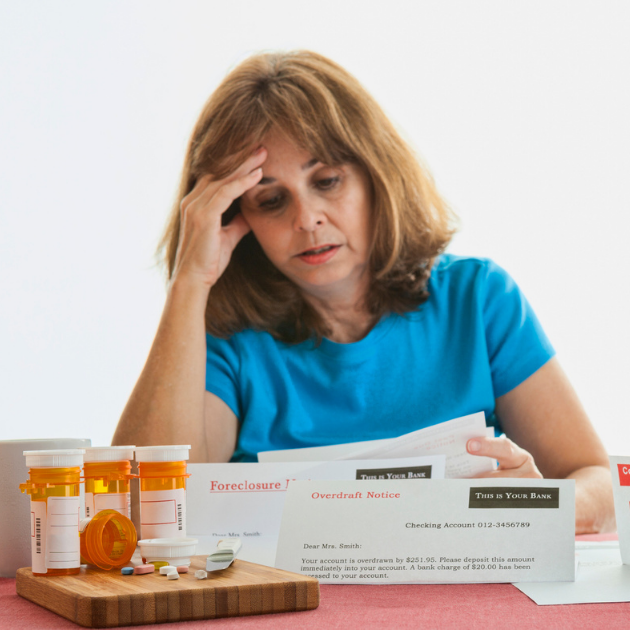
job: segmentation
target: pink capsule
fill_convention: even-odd
[[[137,575],[153,573],[155,570],[155,568],[153,564],[142,564],[144,565],[139,565],[135,567],[133,573]]]
[[[177,572],[181,574],[182,573],[188,573],[189,571],[189,567],[187,566],[178,566],[177,568]]]

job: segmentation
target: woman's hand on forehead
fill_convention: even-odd
[[[250,227],[239,212],[227,226],[222,226],[221,221],[222,215],[229,209],[233,202],[258,183],[262,176],[261,164],[265,161],[268,152],[261,146],[232,173],[223,179],[213,179],[212,175],[206,175],[199,179],[190,193],[183,198],[180,204],[180,235],[176,259],[171,282],[191,281],[208,290],[215,284],[224,271],[238,242],[250,231]]]

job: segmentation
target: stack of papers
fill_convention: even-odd
[[[497,464],[490,458],[470,455],[465,449],[468,439],[494,434],[492,429],[487,429],[483,411],[423,429],[395,438],[318,447],[264,452],[259,454],[259,463],[189,464],[188,471],[192,474],[187,484],[187,533],[199,539],[198,552],[202,554],[213,551],[219,539],[239,537],[243,540],[242,559],[274,567],[276,550],[286,491],[290,480],[312,480],[437,479],[471,477],[494,470]]]
[[[480,412],[445,422],[395,438],[349,443],[329,446],[262,452],[257,455],[260,462],[314,461],[335,460],[405,458],[440,454],[446,456],[446,465],[445,478],[471,478],[495,469],[495,463],[492,459],[469,454],[466,449],[466,444],[469,439],[483,436],[494,437],[494,429],[486,427],[484,412]]]
[[[198,539],[197,553],[204,555],[214,551],[219,540],[225,538],[240,538],[244,544],[239,558],[273,567],[287,489],[291,481],[300,480],[357,480],[361,482],[377,479],[381,480],[412,479],[417,480],[444,479],[445,455],[430,456],[385,460],[356,460],[324,462],[235,463],[225,464],[188,464],[188,471],[192,474],[187,483],[187,534]]]

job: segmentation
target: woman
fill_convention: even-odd
[[[322,56],[308,52],[255,55],[238,66],[215,91],[200,116],[188,149],[178,199],[162,242],[171,280],[163,314],[149,357],[117,428],[113,443],[158,444],[191,443],[193,461],[253,461],[259,451],[390,437],[483,409],[489,424],[496,424],[508,437],[470,440],[469,452],[497,459],[496,477],[576,478],[576,532],[593,532],[610,528],[614,522],[607,456],[528,303],[509,276],[491,261],[442,254],[452,235],[452,218],[431,180],[375,102],[349,73]]]

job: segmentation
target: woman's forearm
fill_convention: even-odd
[[[589,466],[577,470],[567,477],[576,479],[576,534],[584,534],[597,533],[615,530],[615,519],[611,475],[609,469],[603,466]]]
[[[157,332],[146,363],[120,419],[113,440],[113,444],[153,445],[158,444],[192,444],[191,461],[207,461],[204,421],[204,405],[206,358],[205,325],[204,318],[208,289],[203,286],[185,281],[171,283]]]

